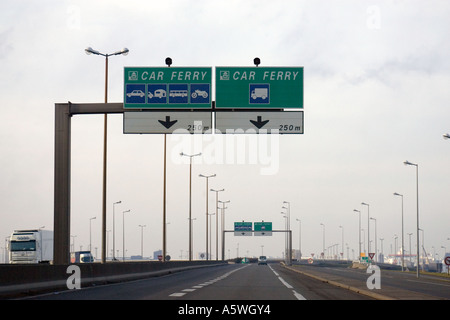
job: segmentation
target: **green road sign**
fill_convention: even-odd
[[[254,235],[257,236],[271,236],[272,234],[272,222],[254,222]]]
[[[234,108],[258,109],[275,108],[279,109],[292,108],[303,108],[303,67],[216,67],[216,108]]]
[[[124,67],[124,109],[198,109],[211,108],[212,78],[212,67]]]
[[[252,222],[235,222],[234,225],[234,235],[237,236],[252,236]]]

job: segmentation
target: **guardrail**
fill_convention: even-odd
[[[158,276],[195,268],[226,264],[226,261],[171,261],[167,262],[151,261],[145,262],[109,262],[104,264],[98,263],[76,264],[80,269],[80,273],[81,287],[140,279],[148,277]],[[73,273],[67,270],[70,265],[56,265],[35,264],[31,265],[0,265],[0,298],[9,298],[56,290],[63,290],[67,289],[67,280]]]

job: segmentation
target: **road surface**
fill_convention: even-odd
[[[52,293],[28,298],[43,300],[184,300],[279,300],[366,300],[371,298],[346,289],[340,288],[316,279],[291,271],[276,263],[269,263],[268,265],[246,264],[234,264],[196,269],[179,272],[164,276],[114,284],[91,287]]]

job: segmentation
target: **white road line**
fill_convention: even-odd
[[[180,297],[185,295],[187,293],[173,293],[168,296],[176,297]]]
[[[289,289],[293,289],[293,287],[288,283],[281,277],[280,277],[278,273],[274,271],[270,265],[269,266],[269,267],[283,284],[284,285]],[[295,297],[299,300],[306,300],[306,298],[305,297],[298,293],[294,290],[292,290]]]
[[[184,296],[187,292],[191,292],[208,285],[212,284],[216,282],[224,279],[233,273],[245,267],[249,266],[250,265],[246,265],[242,267],[231,271],[226,273],[223,275],[216,278],[192,287],[193,288],[189,288],[181,290],[182,292],[173,293],[168,296],[175,297],[180,297]]]

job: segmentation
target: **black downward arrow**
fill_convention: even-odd
[[[178,121],[176,120],[170,121],[170,116],[166,116],[166,120],[165,121],[161,120],[158,120],[158,122],[162,124],[166,129],[168,129],[172,126]]]
[[[268,120],[262,121],[262,116],[257,116],[257,121],[253,120],[250,120],[250,122],[254,125],[259,129],[260,129],[271,120]]]

